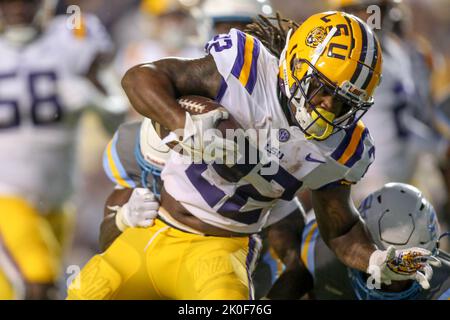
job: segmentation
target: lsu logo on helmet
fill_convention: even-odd
[[[325,28],[321,27],[317,27],[312,30],[308,35],[306,39],[306,45],[310,47],[315,48],[317,47],[324,41],[327,34]]]

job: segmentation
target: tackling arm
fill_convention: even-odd
[[[345,265],[371,274],[377,283],[391,284],[392,281],[417,280],[424,290],[430,287],[429,281],[432,275],[432,266],[440,267],[440,261],[433,256],[430,251],[417,247],[395,250],[395,246],[390,246],[385,250],[377,249],[371,238],[350,197],[350,186],[339,186],[334,188],[317,191],[313,191],[313,206],[316,214],[316,218],[321,235],[325,242]]]
[[[140,114],[157,122],[172,131],[185,127],[185,113],[175,99],[184,95],[199,95],[210,98],[215,98],[219,90],[221,82],[221,76],[217,69],[214,60],[210,54],[205,57],[200,59],[185,60],[172,58],[160,60],[152,63],[138,65],[132,68],[127,72],[122,80],[122,85],[132,105]]]
[[[152,226],[157,215],[157,211],[159,207],[159,203],[152,192],[145,188],[137,188],[133,189],[115,189],[106,202],[105,211],[105,217],[101,227],[100,243],[102,249],[106,249],[119,234],[129,227],[139,227],[146,228]]]
[[[371,254],[377,249],[373,242],[350,197],[350,186],[343,185],[329,189],[319,190],[312,191],[312,200],[320,233],[325,242],[341,261],[348,266],[365,272],[368,268]]]

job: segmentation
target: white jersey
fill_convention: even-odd
[[[22,47],[16,47],[0,35],[0,176],[0,193],[18,195],[30,200],[43,211],[61,205],[72,190],[74,153],[77,125],[84,98],[77,95],[77,88],[98,54],[112,51],[112,44],[105,30],[95,16],[83,15],[82,29],[70,30],[66,25],[66,16],[56,17],[41,35],[32,42]]]
[[[297,191],[304,187],[316,190],[337,183],[355,183],[360,180],[368,168],[374,157],[374,147],[367,129],[361,122],[346,131],[338,132],[323,142],[307,140],[298,127],[290,126],[283,112],[278,97],[278,61],[258,40],[233,28],[229,34],[217,36],[207,44],[206,50],[214,57],[217,68],[223,79],[222,86],[217,99],[241,125],[245,129],[266,129],[270,136],[275,131],[278,138],[276,147],[266,148],[267,156],[271,158],[271,163],[263,167],[261,163],[253,165],[234,165],[235,169],[244,172],[243,177],[236,181],[227,176],[225,166],[201,164],[185,164],[178,153],[173,152],[162,173],[165,189],[192,214],[207,223],[228,230],[244,233],[258,233],[269,221],[280,220],[270,215],[282,214],[284,210],[269,210],[293,199]],[[269,166],[278,170],[268,173],[265,169]]]

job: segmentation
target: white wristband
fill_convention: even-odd
[[[115,219],[116,225],[119,230],[123,232],[124,231],[128,228],[130,227],[124,223],[123,220],[123,207],[122,207],[117,211]]]

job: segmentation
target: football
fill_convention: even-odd
[[[206,97],[194,95],[189,95],[187,96],[183,96],[178,99],[177,100],[181,108],[188,112],[189,114],[194,115],[203,114],[219,108],[224,108],[222,105],[212,99]],[[225,137],[227,129],[237,129],[241,127],[235,119],[229,114],[229,118],[223,120],[218,123],[217,128],[223,135]],[[156,130],[160,136],[162,138],[166,137],[170,132],[169,130],[159,125],[158,123],[154,122],[154,125]]]

